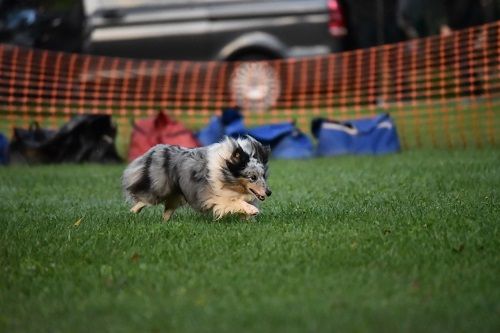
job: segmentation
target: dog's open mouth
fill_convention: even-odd
[[[262,201],[266,200],[265,199],[265,196],[259,194],[255,191],[253,189],[249,189],[256,197],[257,198]]]

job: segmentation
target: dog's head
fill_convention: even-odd
[[[224,181],[242,193],[247,193],[252,194],[258,199],[262,201],[273,193],[267,185],[268,167],[268,161],[270,150],[269,146],[264,146],[253,138],[248,136],[245,138],[241,138],[237,140],[232,139],[228,139],[228,144],[231,151],[230,157],[225,160]]]

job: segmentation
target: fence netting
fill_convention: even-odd
[[[129,59],[54,52],[0,44],[0,130],[7,134],[16,126],[27,126],[35,120],[43,126],[56,127],[76,114],[111,114],[118,124],[121,143],[125,143],[130,134],[131,123],[134,119],[150,116],[162,109],[194,130],[205,125],[211,115],[220,113],[224,107],[237,105],[242,106],[247,125],[293,120],[308,133],[311,119],[318,117],[341,120],[370,116],[383,112],[389,112],[396,121],[403,148],[428,147],[477,147],[498,145],[500,122],[500,21],[456,32],[443,38],[439,36],[372,48],[309,58],[254,62],[203,62]]]

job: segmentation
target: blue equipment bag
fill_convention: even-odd
[[[9,145],[7,137],[0,133],[0,165],[6,165],[8,162],[8,149]]]
[[[277,144],[279,140],[293,132],[295,128],[294,124],[290,122],[282,122],[284,123],[268,124],[259,126],[248,129],[248,134],[263,144],[273,146]]]
[[[380,114],[375,117],[339,122],[319,118],[312,121],[312,133],[318,141],[316,153],[319,156],[332,156],[348,154],[370,154],[377,155],[393,153],[400,151],[400,145],[395,125],[391,117],[387,114]]]
[[[245,127],[243,117],[240,112],[240,108],[234,107],[236,108],[228,108],[223,111],[221,119],[222,124],[224,127],[224,135],[232,137],[237,137],[246,135],[247,131]]]
[[[221,122],[219,117],[213,116],[210,120],[208,125],[200,130],[196,135],[198,140],[202,146],[206,146],[216,142],[220,141],[224,135],[224,127]]]
[[[199,142],[204,146],[219,142],[225,136],[237,137],[245,135],[247,133],[243,121],[243,117],[240,113],[238,108],[228,108],[224,109],[221,117],[213,116],[210,120],[208,125],[200,130],[196,135]]]
[[[272,153],[273,157],[280,159],[306,159],[314,157],[314,151],[313,144],[309,137],[303,133],[298,130],[295,130],[288,135],[282,138],[272,149]]]
[[[263,125],[249,129],[248,134],[263,144],[270,145],[271,147],[272,157],[280,159],[302,159],[311,158],[313,155],[313,145],[310,139],[304,134],[291,122]]]
[[[286,122],[274,124],[269,124],[246,129],[244,125],[243,117],[237,108],[229,108],[224,109],[221,117],[215,116],[211,118],[209,124],[197,133],[197,138],[203,146],[218,142],[225,136],[236,137],[250,135],[263,144],[270,146],[273,158],[288,159],[302,159],[312,157],[314,152],[313,145],[310,139],[305,135],[291,122]]]

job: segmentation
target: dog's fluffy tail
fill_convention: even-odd
[[[129,164],[123,173],[122,178],[122,187],[125,198],[127,201],[133,204],[137,202],[136,194],[140,187],[144,185],[144,175],[147,174],[147,166],[145,162],[145,157],[144,155],[137,158]]]

